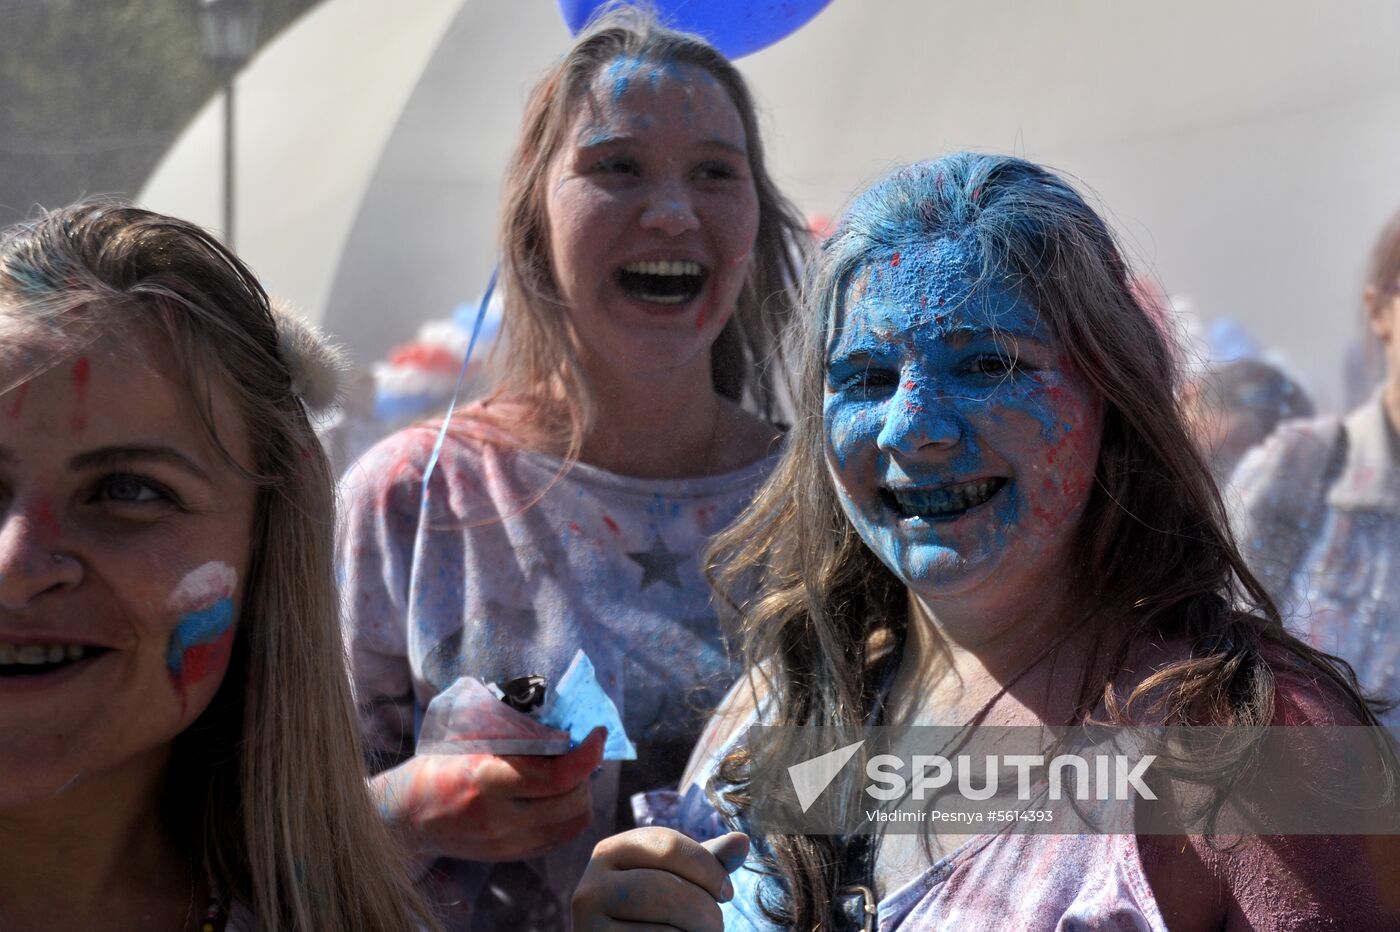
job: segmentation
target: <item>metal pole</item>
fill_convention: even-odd
[[[234,249],[234,78],[231,73],[224,81],[224,245]]]
[[[224,245],[234,249],[234,77],[231,73],[224,81]]]

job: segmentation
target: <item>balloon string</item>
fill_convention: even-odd
[[[452,398],[445,414],[423,475],[420,500],[420,512],[424,511],[427,506],[429,483],[438,462],[466,375],[467,370],[480,334],[487,309],[496,287],[499,270],[499,262],[493,268],[484,292],[480,301],[470,337],[454,388]]]

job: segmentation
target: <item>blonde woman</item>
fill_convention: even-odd
[[[332,572],[332,485],[306,409],[326,401],[326,385],[308,377],[321,350],[315,338],[272,316],[266,295],[246,267],[200,229],[178,220],[111,204],[82,204],[5,231],[0,251],[0,733],[0,929],[110,928],[162,930],[410,930],[431,927],[359,777],[359,747],[342,656]]]
[[[478,930],[562,926],[569,896],[595,840],[631,823],[630,795],[677,780],[705,712],[733,676],[698,560],[704,544],[745,506],[775,461],[774,390],[765,367],[791,308],[795,263],[808,233],[766,174],[753,104],[734,66],[701,40],[661,28],[643,15],[622,11],[587,30],[533,91],[507,180],[502,225],[506,370],[494,394],[454,418],[432,471],[437,424],[403,431],[368,454],[342,481],[348,514],[342,549],[354,667],[366,734],[383,772],[374,779],[390,821],[417,850],[454,922]],[[600,763],[601,735],[559,758],[413,756],[413,718],[463,674],[492,681],[539,673],[555,683],[578,648],[586,649],[637,747],[637,761]]]

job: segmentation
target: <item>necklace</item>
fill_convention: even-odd
[[[832,905],[835,928],[857,928],[864,932],[874,932],[878,917],[878,900],[874,891],[875,860],[878,848],[877,837],[869,834],[858,834],[844,838],[838,846],[839,871]],[[1050,641],[1046,646],[995,691],[952,736],[935,751],[935,756],[943,756],[989,714],[996,704],[1018,682],[1082,626],[1076,623]],[[888,694],[894,678],[887,669],[886,677],[866,725],[880,724]],[[902,660],[904,641],[902,636],[893,649],[888,661],[896,670]],[[841,883],[847,877],[853,878],[852,882]]]
[[[219,932],[223,929],[226,918],[223,908],[213,883],[206,880],[210,889],[203,917],[197,928],[199,932]],[[198,887],[194,856],[192,851],[187,850],[187,860],[190,876],[190,890],[186,913],[180,927],[182,931],[190,929]]]

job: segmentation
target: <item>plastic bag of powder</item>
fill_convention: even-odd
[[[424,714],[416,754],[560,755],[567,752],[571,745],[569,734],[541,723],[532,716],[511,708],[478,679],[463,676],[430,702]]]

